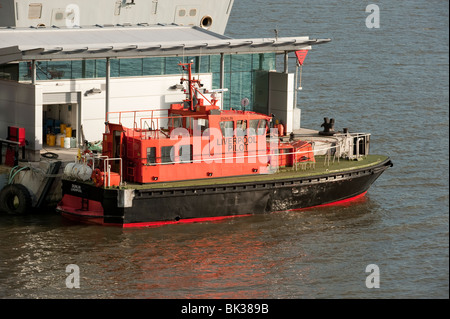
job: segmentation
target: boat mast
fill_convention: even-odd
[[[197,103],[197,99],[194,94],[196,91],[193,84],[198,83],[199,86],[201,86],[200,81],[192,78],[192,68],[193,62],[188,62],[190,63],[180,63],[179,65],[182,67],[183,71],[187,71],[188,73],[188,79],[182,78],[181,79],[180,83],[182,84],[186,81],[188,81],[188,93],[185,91],[186,95],[187,93],[188,97],[184,102],[188,103],[190,112],[191,111],[195,111],[195,104]],[[194,104],[194,100],[195,98],[195,102]]]

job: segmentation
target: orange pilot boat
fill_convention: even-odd
[[[127,227],[139,227],[211,220],[286,210],[293,210],[350,200],[362,196],[387,167],[393,165],[388,157],[368,154],[369,134],[335,133],[332,143],[327,134],[302,138],[293,133],[284,137],[283,127],[275,124],[271,116],[244,110],[222,110],[215,95],[204,90],[200,81],[192,76],[192,63],[180,63],[188,77],[180,79],[187,99],[164,110],[108,112],[101,156],[85,150],[78,161],[66,166],[62,184],[64,196],[56,209],[66,217],[84,222]],[[130,128],[125,126],[124,122],[131,122]]]

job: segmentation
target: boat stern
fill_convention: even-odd
[[[65,180],[62,180],[63,196],[55,210],[68,219],[88,224],[109,225],[113,225],[122,226],[124,218],[124,207],[120,207],[120,198],[118,189],[109,189],[99,188],[84,182]]]

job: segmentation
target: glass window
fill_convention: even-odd
[[[264,120],[260,120],[258,128],[258,135],[262,135],[266,133],[267,123],[267,121],[263,119]]]
[[[204,132],[209,126],[209,121],[208,119],[198,118],[199,119],[194,119],[193,123],[190,123],[194,125],[192,125],[192,129],[193,129],[195,133],[195,131],[199,131]]]
[[[161,147],[161,163],[172,163],[173,161],[174,150],[173,146],[164,146],[166,147]]]
[[[73,60],[75,61],[71,61],[71,79],[75,79],[82,78],[84,77],[82,72],[83,68],[83,63],[86,61],[77,60]]]
[[[233,72],[247,71],[247,72],[252,70],[252,59],[253,55],[249,54],[244,54],[246,55],[233,55],[231,61],[231,67]]]
[[[190,117],[185,117],[184,119],[185,127],[186,129],[190,129],[192,126],[193,119]]]
[[[97,59],[99,60],[95,60],[95,77],[106,77],[106,59]],[[110,71],[111,69],[111,75],[112,77],[113,63],[113,61],[115,61],[114,63],[117,63],[117,60],[110,60],[111,62]]]
[[[266,53],[262,54],[254,54],[253,57],[253,70],[264,70],[268,71],[271,70],[275,70],[276,54],[274,53]]]
[[[94,60],[85,60],[83,61],[82,62],[82,74],[83,78],[93,78],[95,75],[95,67],[96,61]]]
[[[245,120],[239,120],[237,121],[236,122],[236,136],[246,136],[247,134],[247,121]]]
[[[181,145],[179,149],[179,156],[181,163],[188,163],[192,162],[193,158],[193,146],[191,145]]]
[[[164,74],[165,59],[160,57],[155,57],[157,58],[143,58],[143,75],[160,75]]]
[[[258,120],[258,119],[254,120],[250,120],[249,135],[261,135],[265,134],[266,130],[267,121],[263,119]]]
[[[192,61],[194,62],[193,69],[192,69],[194,73],[209,73],[211,68],[210,63],[210,56],[205,55],[205,56],[190,57],[185,61],[188,62]]]
[[[152,164],[156,163],[156,147],[148,147],[147,150],[147,164]]]
[[[110,76],[113,77],[119,77],[120,75],[120,66],[119,59],[110,59]],[[106,61],[104,65],[106,66]],[[99,61],[98,59],[97,61]]]
[[[46,75],[48,79],[67,79],[71,78],[71,62],[69,61],[49,61],[45,70],[43,68],[42,70]]]
[[[142,76],[143,74],[143,60],[141,59],[119,59],[120,67],[120,75],[121,77],[134,76]]]
[[[182,58],[180,57],[169,57],[165,58],[165,70],[164,74],[181,74],[181,68],[178,64],[181,62]]]
[[[250,120],[249,123],[250,123],[249,126],[249,135],[253,136],[254,134],[255,136],[258,129],[259,124],[259,120]]]
[[[234,128],[233,126],[234,122],[232,121],[222,121],[220,123],[219,122],[222,133],[222,136],[225,137],[231,137],[233,136],[233,132]]]
[[[31,62],[20,62],[19,65],[19,81],[27,81],[31,79]]]
[[[250,106],[245,110],[251,110],[252,104],[252,72],[233,72],[231,75],[231,88],[230,86],[231,94],[231,107],[234,109],[242,109],[241,102],[242,98],[248,98],[250,101]]]
[[[13,64],[8,64],[0,65],[0,79],[4,79],[18,81],[19,79],[19,64],[17,63],[11,63]]]
[[[210,57],[211,71],[211,72],[216,73],[220,75],[220,55],[214,55]],[[225,57],[227,57],[226,55]]]
[[[174,115],[169,119],[168,120],[168,124],[170,128],[176,128],[183,127],[183,119],[181,115]]]

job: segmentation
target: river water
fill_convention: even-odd
[[[52,212],[35,216],[0,216],[0,298],[253,298],[257,299],[340,298],[449,298],[449,292],[449,108],[448,72],[449,66],[448,1],[434,0],[376,1],[379,8],[379,28],[367,28],[366,19],[371,12],[364,11],[371,1],[302,1],[236,0],[225,35],[237,38],[256,37],[273,37],[277,28],[279,36],[309,36],[315,38],[331,38],[333,42],[313,47],[306,57],[302,73],[302,90],[299,94],[298,106],[302,108],[302,127],[319,129],[324,117],[335,118],[338,131],[347,126],[352,131],[371,132],[371,153],[389,154],[395,165],[379,178],[362,200],[351,204],[233,219],[215,223],[203,223],[128,230],[113,228],[70,224]],[[80,288],[68,289],[66,267],[72,263],[79,267]],[[366,266],[374,264],[379,268],[379,288],[367,288],[366,278],[377,273],[366,272]],[[289,69],[294,72],[294,59]]]

